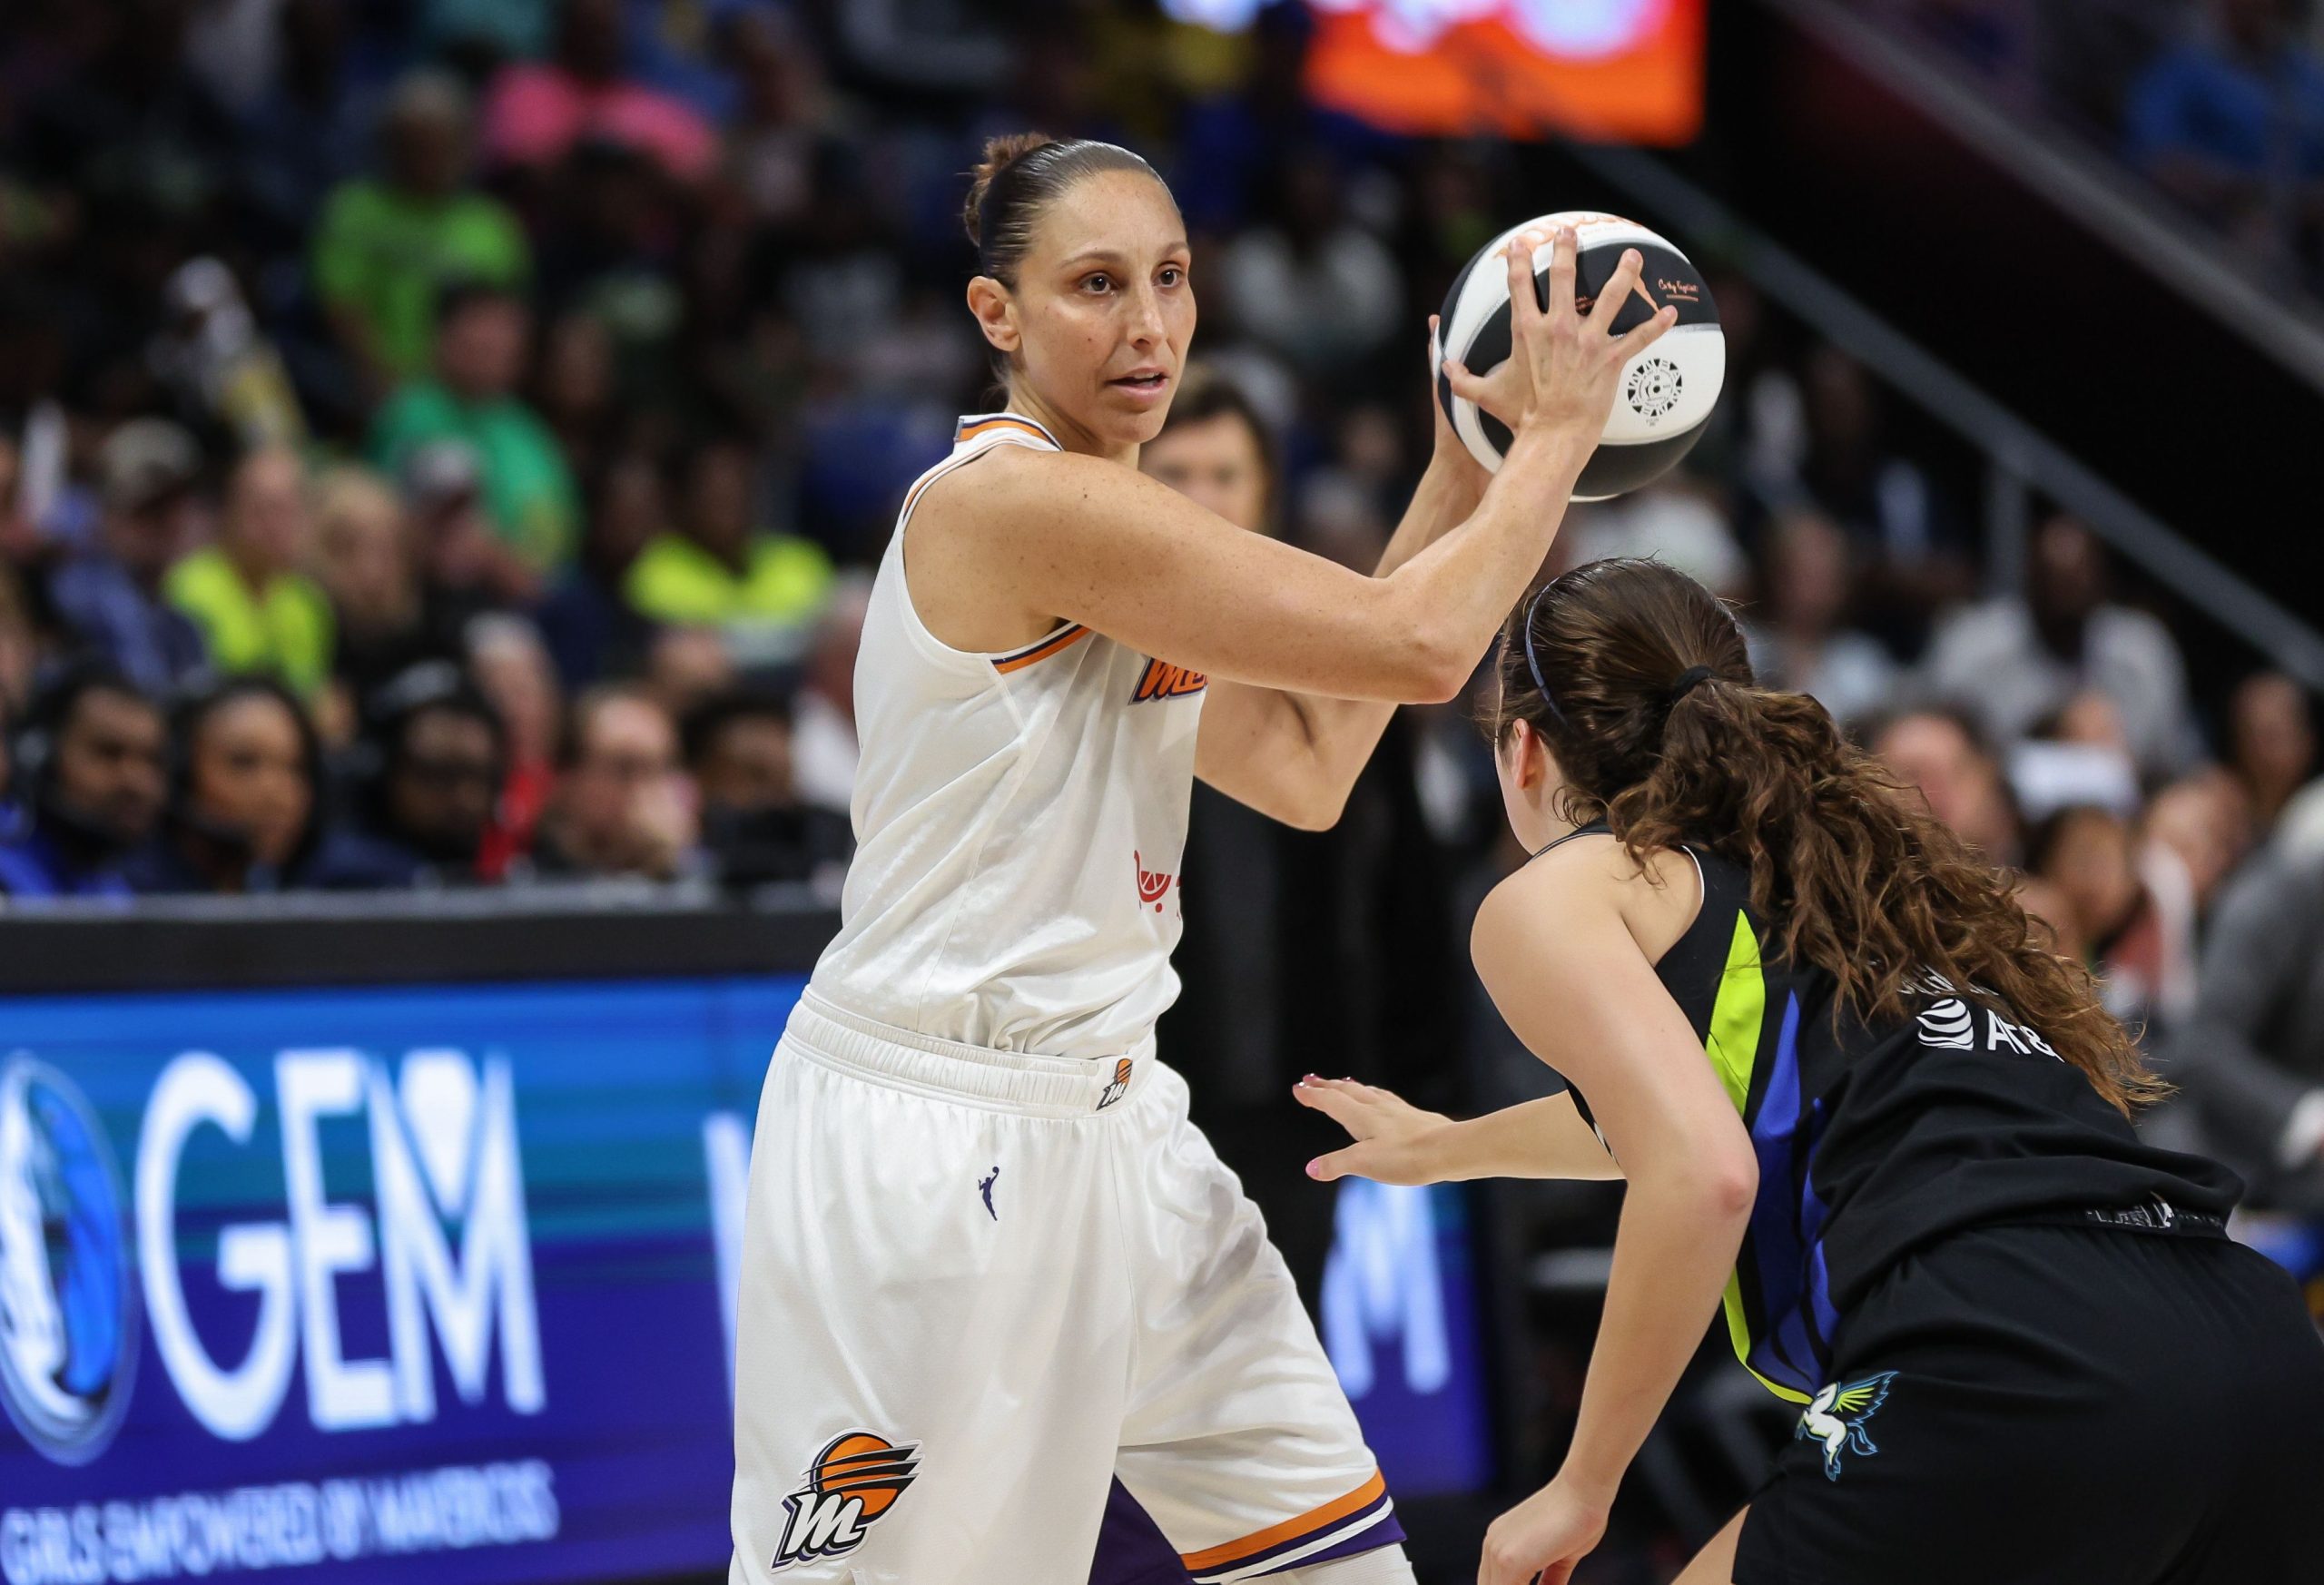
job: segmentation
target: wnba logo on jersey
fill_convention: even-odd
[[[783,1500],[789,1514],[770,1566],[777,1570],[793,1563],[850,1552],[863,1541],[871,1524],[888,1511],[916,1475],[918,1444],[895,1445],[876,1433],[858,1430],[836,1437],[811,1462],[802,1489]]]
[[[1201,692],[1206,687],[1206,674],[1168,663],[1149,658],[1134,691],[1131,703],[1183,696]]]

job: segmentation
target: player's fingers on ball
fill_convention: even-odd
[[[1617,354],[1624,361],[1658,341],[1677,321],[1677,309],[1665,304],[1646,320],[1634,327],[1613,343]]]
[[[1544,239],[1539,232],[1528,231],[1514,239],[1508,255],[1509,289],[1513,330],[1519,333],[1542,318],[1544,311],[1535,280],[1534,258]]]
[[[1635,248],[1626,251],[1593,304],[1588,317],[1590,324],[1600,330],[1609,330],[1615,318],[1638,286],[1642,271],[1642,256]]]
[[[1560,226],[1551,234],[1549,270],[1549,300],[1544,311],[1551,322],[1561,324],[1571,320],[1575,313],[1578,238],[1571,227]]]
[[[1485,380],[1468,370],[1464,365],[1455,360],[1446,359],[1441,366],[1452,390],[1458,397],[1482,406],[1488,389]]]

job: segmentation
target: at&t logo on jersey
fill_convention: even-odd
[[[131,1279],[130,1246],[120,1173],[100,1123],[80,1091],[56,1069],[20,1055],[0,1061],[0,1403],[34,1448],[57,1463],[82,1464],[96,1458],[110,1442],[128,1404],[141,1311]]]
[[[861,1545],[872,1523],[890,1510],[916,1476],[918,1444],[895,1445],[877,1433],[858,1430],[837,1436],[810,1463],[801,1489],[784,1499],[788,1516],[770,1566],[777,1570],[797,1562],[842,1554]]]

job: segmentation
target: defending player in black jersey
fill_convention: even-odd
[[[2287,1275],[2222,1234],[2240,1186],[2217,1164],[2142,1145],[2130,1116],[2160,1088],[2078,965],[2045,950],[2004,882],[1849,746],[1813,699],[1755,687],[1740,632],[1707,590],[1658,563],[1620,560],[1579,567],[1521,605],[1502,636],[1493,738],[1512,826],[1536,856],[1482,904],[1472,939],[1477,969],[1511,1028],[1573,1084],[1570,1093],[1457,1124],[1363,1085],[1308,1079],[1298,1093],[1357,1138],[1310,1169],[1411,1183],[1500,1176],[1627,1177],[1611,1277],[1573,1443],[1555,1480],[1490,1529],[1480,1585],[1561,1584],[1600,1537],[1613,1491],[1716,1311],[1747,1367],[1800,1413],[1769,1481],[1684,1574],[1679,1585],[2224,1585],[2316,1579],[2324,1563],[2324,1351]]]

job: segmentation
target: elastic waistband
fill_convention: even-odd
[[[791,1013],[783,1039],[812,1060],[892,1087],[1029,1115],[1072,1118],[1105,1111],[1129,1098],[1146,1083],[1154,1068],[1155,1041],[1150,1034],[1126,1053],[1108,1058],[1080,1058],[994,1050],[915,1033],[848,1012],[808,990]]]

